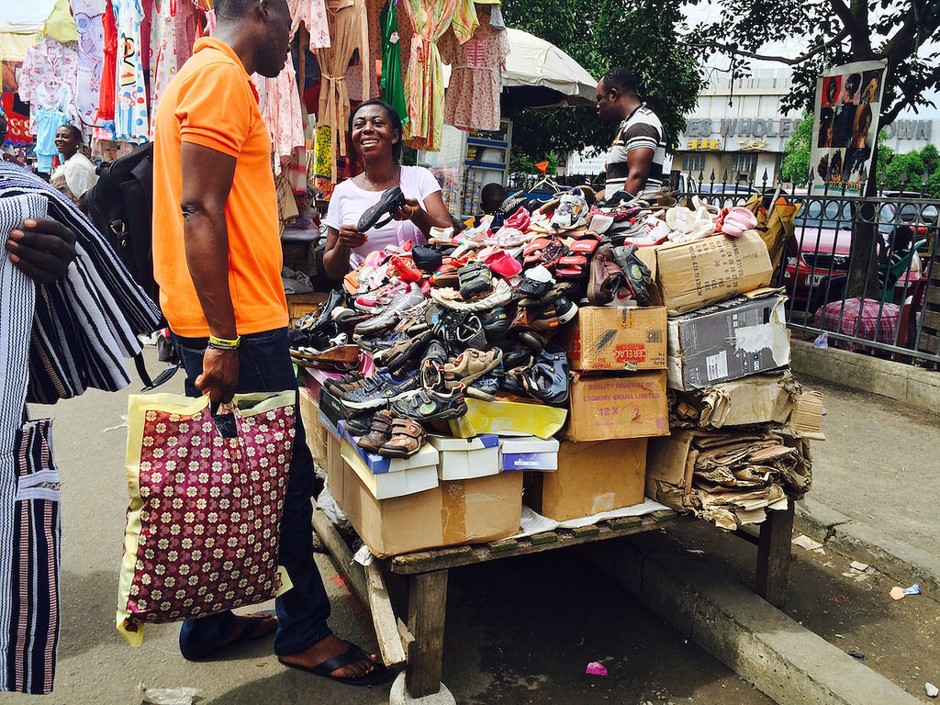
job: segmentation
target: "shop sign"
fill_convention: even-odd
[[[714,139],[690,139],[687,143],[687,149],[694,151],[717,151],[721,150],[721,144],[720,140]]]
[[[763,118],[750,116],[746,117],[715,120],[708,118],[692,118],[687,121],[686,137],[709,137],[713,134],[718,134],[724,137],[741,137],[758,139],[778,137],[785,138],[791,137],[801,120],[792,118]]]

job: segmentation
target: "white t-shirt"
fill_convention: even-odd
[[[336,186],[330,200],[327,214],[323,221],[327,226],[339,230],[342,225],[356,225],[364,212],[379,201],[383,191],[368,191],[356,185],[351,178]],[[422,233],[411,221],[398,221],[394,219],[380,227],[371,229],[366,233],[368,240],[363,246],[355,249],[351,257],[351,265],[356,266],[371,252],[383,250],[388,244],[400,246],[411,240],[416,244],[422,244],[424,240]],[[426,207],[425,199],[433,193],[441,191],[441,187],[431,172],[425,168],[413,166],[400,166],[400,187],[405,197],[415,199]]]

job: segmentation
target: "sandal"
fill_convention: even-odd
[[[355,644],[351,644],[346,652],[312,667],[291,663],[279,657],[279,662],[286,667],[300,670],[344,684],[358,686],[370,686],[384,683],[394,676],[394,671],[389,670],[382,664],[376,662],[372,671],[360,677],[342,677],[330,675],[334,671],[357,662],[365,660],[372,662],[372,657]]]
[[[504,306],[512,299],[512,291],[508,283],[503,278],[494,280],[493,291],[483,298],[468,302],[462,299],[456,290],[449,288],[435,288],[430,291],[431,298],[443,308],[470,311],[483,311],[491,309],[497,306]]]
[[[361,234],[375,227],[380,227],[392,220],[392,213],[407,204],[404,195],[399,187],[394,187],[384,192],[376,204],[366,210],[359,219],[357,229]]]
[[[463,384],[467,385],[496,368],[502,362],[503,352],[500,348],[492,348],[485,352],[471,348],[459,355],[454,361],[443,366],[443,373],[451,373],[458,377]]]
[[[486,337],[482,322],[477,314],[465,311],[453,310],[448,310],[438,316],[433,332],[436,336],[455,349],[477,348],[482,350],[486,345]]]
[[[405,458],[410,457],[418,452],[424,444],[426,436],[424,428],[416,421],[411,418],[393,418],[389,440],[378,449],[378,454],[383,457],[396,458]]]
[[[569,378],[567,356],[560,348],[554,345],[552,350],[543,350],[538,356],[530,369],[521,375],[523,384],[527,393],[531,396],[551,405],[561,405],[567,402],[569,395]]]
[[[492,272],[484,263],[478,260],[473,260],[458,270],[458,277],[461,297],[465,300],[470,301],[476,297],[487,293],[491,290]]]
[[[367,434],[360,437],[357,442],[357,445],[367,451],[374,454],[379,452],[380,448],[387,443],[391,439],[394,416],[387,409],[382,409],[373,415],[371,426]],[[347,423],[347,431],[349,431],[349,427]]]

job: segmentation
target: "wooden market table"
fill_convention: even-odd
[[[353,561],[352,549],[323,512],[315,508],[314,528],[330,553],[336,567],[370,610],[382,658],[388,667],[406,664],[406,684],[409,695],[416,698],[437,693],[441,685],[448,578],[449,569],[637,534],[696,519],[667,510],[655,511],[647,515],[606,520],[591,526],[574,529],[558,529],[522,538],[501,540],[488,543],[427,550],[376,560],[366,568]],[[787,593],[794,511],[792,499],[786,511],[770,511],[758,531],[738,531],[742,537],[757,544],[756,592],[776,606],[783,606]],[[406,578],[408,583],[408,606],[407,623],[395,614],[384,580],[384,571]]]

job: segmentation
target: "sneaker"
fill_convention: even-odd
[[[361,386],[366,379],[362,373],[358,371],[353,371],[339,378],[333,379],[328,379],[323,385],[326,391],[338,397]]]
[[[367,434],[371,429],[373,422],[373,416],[368,413],[353,416],[345,421],[345,428],[350,435],[357,437]]]
[[[413,395],[419,388],[419,380],[417,374],[405,375],[398,378],[386,370],[378,370],[374,376],[366,379],[364,383],[355,390],[342,394],[340,399],[344,405],[350,408],[365,410],[384,406],[391,402]]]
[[[357,443],[358,446],[371,453],[377,453],[382,446],[390,440],[392,431],[393,415],[386,408],[375,413],[371,420],[371,424],[364,434],[357,434],[352,432],[348,422],[346,428],[353,436],[359,436]]]
[[[591,262],[589,283],[587,289],[587,296],[592,306],[603,306],[612,302],[617,290],[626,280],[626,276],[614,259],[612,248],[608,245],[603,245],[597,249]]]
[[[460,384],[450,392],[444,393],[432,390],[422,390],[392,403],[392,412],[400,417],[412,419],[419,422],[431,422],[459,418],[467,413],[467,408],[464,396],[464,385]]]
[[[560,202],[551,218],[550,225],[554,231],[565,231],[585,226],[588,212],[589,212],[584,193],[578,187],[561,196]]]
[[[413,284],[409,284],[410,289],[397,295],[395,299],[378,315],[357,325],[354,332],[361,336],[371,336],[386,330],[396,324],[402,316],[412,308],[421,304],[425,299],[424,294],[421,289]]]
[[[650,269],[636,255],[637,247],[634,243],[629,245],[613,248],[613,256],[615,261],[624,273],[633,296],[639,306],[647,306],[651,303],[650,291],[654,283]]]

